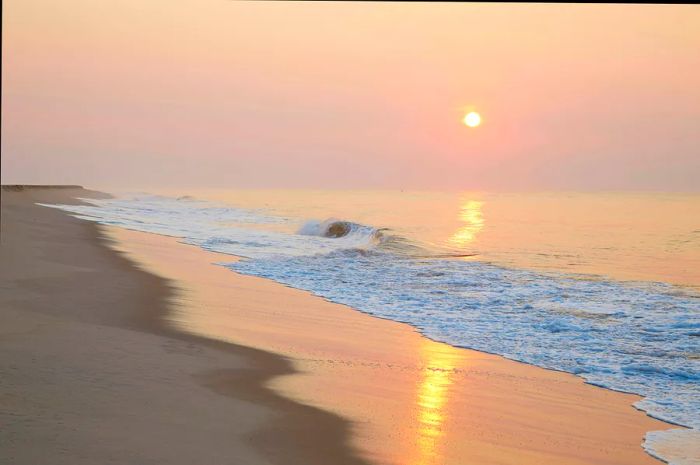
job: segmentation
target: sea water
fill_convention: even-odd
[[[208,250],[245,257],[240,261],[223,265],[238,272],[268,278],[377,316],[408,323],[430,338],[456,346],[485,351],[532,364],[577,374],[590,383],[644,396],[635,406],[655,417],[691,428],[649,433],[644,444],[649,452],[674,464],[700,464],[689,445],[700,440],[700,204],[699,196],[644,194],[511,194],[410,192],[256,191],[203,191],[193,195],[129,194],[106,200],[86,200],[88,205],[59,207],[80,217],[121,227],[177,237]]]

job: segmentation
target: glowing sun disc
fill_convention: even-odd
[[[463,119],[463,123],[467,126],[473,128],[479,126],[481,123],[481,116],[476,112],[471,112],[467,114],[466,114]]]

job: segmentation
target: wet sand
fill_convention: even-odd
[[[113,228],[104,228],[116,248],[150,272],[173,280],[181,290],[167,319],[179,330],[223,341],[229,341],[280,354],[292,360],[299,373],[273,379],[268,385],[284,396],[333,412],[352,421],[352,446],[374,464],[647,464],[660,463],[645,453],[641,445],[645,432],[669,427],[632,407],[639,397],[587,385],[578,377],[507,360],[501,357],[453,347],[426,339],[408,325],[379,319],[265,279],[241,275],[212,263],[236,261],[236,257],[208,252],[167,237]],[[226,380],[226,372],[213,372],[201,379],[215,387]]]
[[[69,217],[63,212],[33,205],[34,201],[63,203],[85,190],[2,192],[0,371],[3,387],[0,402],[0,459],[16,464],[51,463],[294,463],[456,464],[659,464],[640,447],[646,431],[669,427],[631,407],[638,397],[586,385],[580,378],[430,341],[405,324],[378,319],[270,281],[237,274],[211,263],[234,261],[235,257],[207,252],[166,237],[105,227]]]

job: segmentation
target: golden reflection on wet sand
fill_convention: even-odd
[[[450,350],[444,351],[438,349],[439,345],[429,340],[420,346],[420,353],[423,363],[415,404],[418,412],[417,419],[418,423],[417,428],[418,433],[417,444],[418,448],[413,465],[430,465],[440,463],[444,445],[445,423],[449,411],[448,406],[450,388],[456,374],[457,362],[454,351]]]
[[[118,241],[118,249],[138,260],[139,266],[175,282],[179,289],[173,297],[170,323],[184,331],[271,351],[291,359],[299,372],[271,380],[267,386],[288,397],[336,413],[349,420],[353,431],[349,441],[360,455],[379,465],[504,465],[583,465],[593,463],[635,465],[659,463],[644,453],[640,445],[645,431],[666,428],[665,423],[647,417],[630,406],[638,397],[596,388],[573,376],[508,361],[496,356],[458,348],[426,339],[406,325],[372,317],[264,279],[239,275],[211,263],[235,259],[178,243],[177,239],[110,228],[109,236]]]

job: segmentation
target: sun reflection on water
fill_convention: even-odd
[[[466,224],[459,228],[448,241],[453,244],[460,247],[466,246],[474,240],[478,232],[482,230],[484,226],[484,219],[482,213],[483,202],[479,201],[472,200],[464,202],[460,210],[459,219]]]

